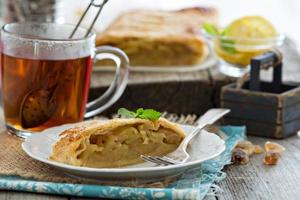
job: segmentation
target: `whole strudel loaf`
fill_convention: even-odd
[[[207,47],[204,40],[199,33],[204,22],[217,23],[217,18],[218,14],[216,10],[212,8],[198,8],[191,8],[175,11],[148,11],[144,10],[128,12],[120,16],[103,32],[97,35],[97,45],[111,45],[120,48],[126,52],[130,59],[131,65],[146,66],[190,65],[199,63],[204,60],[208,53],[207,51]]]

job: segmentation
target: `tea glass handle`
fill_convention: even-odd
[[[94,116],[102,112],[108,108],[116,102],[120,98],[124,91],[127,85],[129,73],[129,60],[125,53],[120,49],[109,46],[99,46],[101,47],[96,47],[94,61],[104,60],[107,59],[111,59],[116,65],[116,70],[114,79],[110,87],[106,90],[104,94],[96,99],[88,103],[87,102],[86,111],[84,118],[89,118]]]

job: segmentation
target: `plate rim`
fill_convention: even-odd
[[[26,145],[30,145],[29,141],[28,140],[32,137],[34,137],[34,135],[30,136],[23,141],[21,145],[24,152],[30,157],[36,160],[54,167],[57,167],[63,169],[75,171],[80,172],[106,173],[112,173],[117,174],[121,173],[140,172],[152,172],[166,170],[170,170],[178,168],[182,168],[191,167],[193,166],[204,162],[215,158],[225,151],[226,148],[225,141],[221,139],[218,135],[214,134],[215,133],[203,132],[206,134],[211,134],[214,136],[212,137],[217,137],[220,142],[222,146],[218,152],[204,159],[197,160],[180,164],[163,166],[148,167],[132,168],[97,168],[87,167],[75,166],[57,162],[51,160],[38,157],[33,154],[27,149]],[[181,126],[191,127],[193,126],[178,124]],[[38,134],[48,134],[43,131]],[[57,128],[55,127],[50,127],[53,128]],[[202,134],[204,133],[199,133]]]
[[[173,66],[175,65],[167,66],[130,66],[130,71],[133,72],[151,72],[155,73],[159,72],[164,73],[176,72],[177,73],[192,72],[204,70],[211,68],[217,65],[218,61],[218,60],[210,51],[212,50],[209,50],[209,54],[201,63],[190,65],[183,65]],[[92,68],[92,72],[113,72],[115,71],[115,67],[111,66],[100,66],[94,63]]]

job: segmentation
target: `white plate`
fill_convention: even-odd
[[[52,166],[66,173],[66,174],[89,178],[98,179],[102,181],[118,181],[122,180],[127,181],[135,180],[144,182],[158,180],[162,179],[167,176],[178,176],[186,170],[197,166],[203,162],[214,158],[221,154],[225,149],[224,141],[214,134],[203,131],[195,138],[189,147],[188,151],[191,156],[190,160],[183,164],[164,166],[155,166],[155,164],[147,163],[148,162],[121,168],[94,168],[73,166],[52,161],[47,159],[51,155],[52,144],[58,140],[59,133],[68,128],[69,128],[75,125],[67,124],[64,125],[47,129],[40,133],[34,134],[26,139],[22,144],[23,150],[32,158]],[[181,125],[184,130],[188,134],[195,128],[191,126]]]
[[[196,65],[191,65],[173,66],[135,66],[130,68],[130,71],[137,72],[181,72],[179,73],[186,72],[191,72],[203,70],[207,69],[216,65],[217,63],[217,59],[210,53],[208,57],[201,63]],[[98,71],[115,71],[115,67],[113,66],[99,66],[96,64],[94,64],[93,69],[93,71],[97,72]]]

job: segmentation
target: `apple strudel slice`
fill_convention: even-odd
[[[145,155],[160,156],[165,155],[175,150],[184,138],[186,133],[177,125],[163,118],[159,118],[158,120],[153,120],[134,118],[129,119],[114,119],[103,123],[96,121],[85,122],[76,127],[66,130],[60,134],[60,139],[53,145],[52,154],[49,159],[63,163],[77,166],[96,167],[119,167],[144,162],[140,159],[140,155]]]

